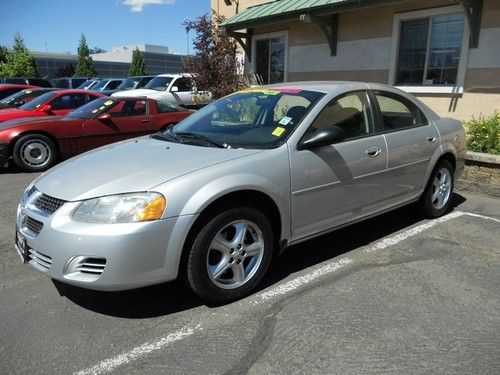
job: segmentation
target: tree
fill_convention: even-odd
[[[75,76],[96,76],[97,74],[94,65],[93,61],[90,55],[90,51],[86,41],[85,35],[83,33],[79,42],[78,51],[78,60],[77,65],[75,71]]]
[[[128,73],[128,76],[134,76],[145,75],[147,74],[144,59],[144,55],[136,46],[136,48],[133,52],[132,57],[132,61],[131,66]]]
[[[7,47],[2,45],[0,45],[0,64],[5,63],[7,62],[7,58],[9,54],[9,51]]]
[[[218,25],[225,19],[212,11],[212,17],[206,14],[193,21],[188,19],[184,24],[187,32],[194,30],[196,34],[194,43],[195,51],[195,57],[188,56],[185,60],[185,69],[195,75],[195,79],[198,89],[208,90],[212,92],[213,98],[216,99],[241,89],[242,83],[241,77],[238,73],[240,67],[240,63],[237,56],[237,47],[235,42],[232,38],[220,35],[218,29]]]
[[[38,77],[38,72],[35,58],[31,54],[25,45],[23,40],[19,33],[15,34],[14,43],[12,51],[8,52],[4,62],[0,62],[0,76],[9,77],[16,77],[23,76]]]

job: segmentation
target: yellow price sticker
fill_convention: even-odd
[[[112,100],[107,100],[109,101],[104,102],[104,105],[108,106],[114,103],[113,102]]]
[[[272,135],[277,136],[275,137],[279,137],[285,132],[285,128],[281,127],[277,127],[272,133]]]
[[[32,93],[32,90],[26,90],[25,93],[28,94]]]

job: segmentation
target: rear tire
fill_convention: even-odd
[[[251,292],[259,283],[269,266],[273,251],[274,238],[270,221],[261,211],[248,207],[241,207],[228,209],[207,220],[195,237],[189,250],[185,270],[185,279],[192,291],[209,303],[225,303],[242,298]]]
[[[425,191],[421,199],[420,204],[421,210],[426,217],[435,218],[441,216],[447,212],[453,199],[454,179],[454,167],[446,160],[442,160],[437,164],[432,173],[429,180]]]
[[[15,164],[22,170],[30,172],[40,172],[49,169],[57,160],[57,147],[51,139],[41,134],[30,134],[23,136],[16,141],[13,148],[13,159]]]

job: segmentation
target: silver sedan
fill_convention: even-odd
[[[385,85],[347,82],[311,82],[254,88],[235,93],[212,103],[172,128],[157,134],[113,144],[68,160],[39,177],[23,193],[17,214],[16,249],[22,260],[54,279],[86,288],[109,291],[136,288],[182,277],[193,291],[207,301],[223,303],[243,297],[253,290],[266,272],[272,257],[291,245],[415,201],[427,217],[437,217],[447,212],[452,199],[454,179],[462,172],[465,149],[464,129],[459,121],[439,118],[433,111],[410,95]]]

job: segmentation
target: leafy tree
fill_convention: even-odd
[[[136,46],[136,48],[133,52],[132,57],[132,61],[131,66],[129,70],[128,75],[131,76],[146,75],[146,68],[144,60],[144,55]]]
[[[0,45],[0,65],[1,63],[5,63],[7,62],[7,58],[9,54],[9,51],[7,47],[5,46]]]
[[[206,14],[193,21],[188,19],[184,24],[187,32],[194,30],[196,34],[194,43],[195,51],[195,56],[186,58],[184,64],[187,71],[195,74],[195,79],[198,89],[208,90],[212,92],[213,98],[216,99],[241,89],[242,83],[242,78],[238,73],[240,67],[240,63],[237,57],[237,48],[236,43],[232,38],[219,35],[218,26],[225,19],[212,11],[212,17]]]
[[[14,40],[13,50],[8,53],[4,62],[0,62],[0,76],[8,77],[29,76],[36,77],[38,76],[38,72],[35,59],[31,54],[25,45],[24,42],[19,33],[16,33]]]
[[[79,42],[78,51],[78,60],[77,65],[75,71],[75,76],[96,76],[97,74],[94,65],[93,61],[90,55],[90,51],[86,41],[85,35],[83,33]]]

